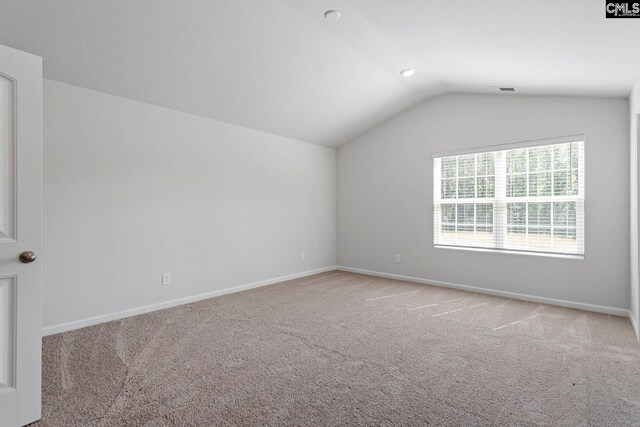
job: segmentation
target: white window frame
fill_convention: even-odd
[[[433,153],[432,159],[483,153],[496,152],[495,167],[495,197],[487,198],[441,199],[441,169],[434,167],[433,176],[433,203],[434,225],[433,235],[435,248],[489,252],[494,252],[555,257],[579,259],[584,259],[586,253],[585,230],[586,203],[585,190],[586,135],[571,135],[562,137],[527,141],[444,152]],[[543,196],[507,197],[506,188],[505,152],[509,150],[579,142],[582,142],[582,155],[578,157],[578,195],[556,196]],[[582,211],[582,215],[576,215],[576,240],[578,247],[582,247],[583,251],[577,254],[550,251],[540,251],[525,249],[505,249],[506,245],[504,241],[507,235],[506,203],[513,203],[564,202],[576,202],[576,212]],[[438,208],[443,204],[450,203],[457,204],[464,203],[475,204],[479,203],[494,204],[493,225],[496,236],[495,247],[443,244],[436,241],[437,231],[436,227],[441,227],[441,212]],[[550,227],[553,231],[553,215],[552,213]],[[529,228],[527,220],[524,227]],[[505,179],[497,179],[502,175]],[[499,226],[502,230],[497,232]],[[436,165],[434,160],[431,165]]]

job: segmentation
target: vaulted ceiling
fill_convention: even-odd
[[[598,0],[487,0],[54,0],[0,0],[0,43],[43,56],[45,77],[55,80],[309,142],[336,147],[428,97],[450,92],[497,93],[497,86],[514,86],[518,94],[596,95],[626,97],[640,71],[640,19],[605,19],[604,1]],[[341,19],[333,23],[322,16],[328,8],[341,11]],[[404,68],[416,68],[414,77],[404,78],[398,73]]]

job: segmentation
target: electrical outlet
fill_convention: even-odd
[[[165,286],[170,284],[171,282],[171,277],[170,273],[163,273],[162,276],[162,285]]]
[[[396,254],[394,258],[394,260],[396,263],[400,263],[401,261],[401,256],[398,254]]]
[[[300,260],[303,261],[305,260],[305,254],[306,253],[302,252],[300,254]]]

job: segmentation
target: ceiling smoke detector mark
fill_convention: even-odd
[[[414,75],[416,70],[412,68],[408,68],[410,69],[405,69],[400,72],[401,75],[405,77],[410,77]]]
[[[498,89],[502,92],[515,92],[515,88],[511,87],[501,87]]]
[[[341,14],[339,11],[335,10],[329,10],[324,13],[325,20],[326,18],[328,21],[335,22],[339,20],[341,16]]]

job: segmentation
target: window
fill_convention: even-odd
[[[499,250],[571,255],[584,255],[584,141],[574,138],[488,148],[471,152],[434,156],[434,244],[440,246],[495,249]]]

